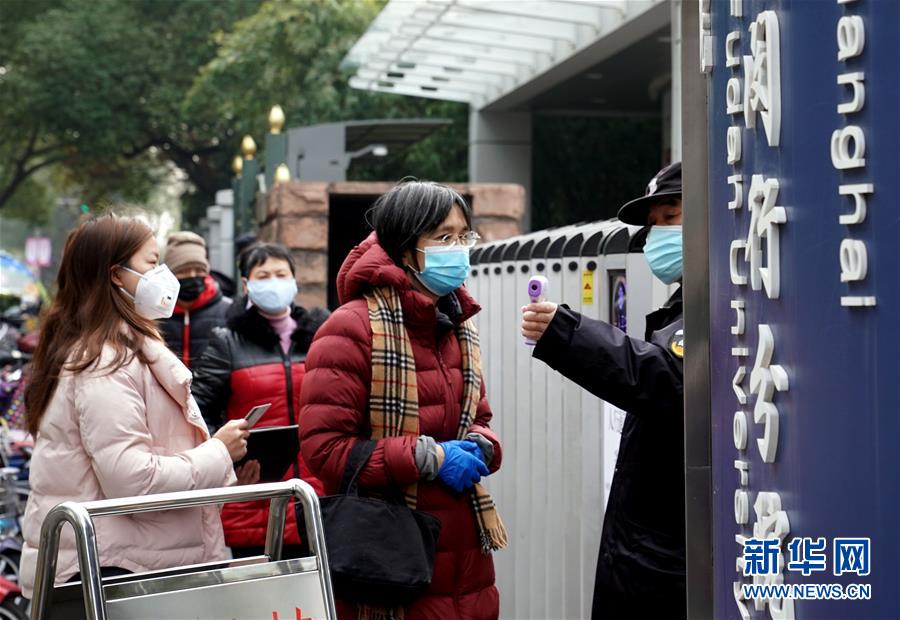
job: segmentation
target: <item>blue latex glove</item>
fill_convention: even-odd
[[[482,460],[481,451],[478,445],[471,441],[461,440],[454,440],[438,444],[443,448],[445,458],[437,476],[449,487],[458,493],[470,488],[484,476],[488,475],[489,470]]]
[[[481,448],[475,441],[466,439],[468,440],[459,440],[458,442],[461,448],[479,458],[483,463],[485,460]]]

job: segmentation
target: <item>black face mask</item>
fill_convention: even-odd
[[[199,276],[197,277],[184,278],[178,280],[180,285],[179,300],[190,303],[198,298],[205,288],[205,276]]]

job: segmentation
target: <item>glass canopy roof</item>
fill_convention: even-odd
[[[467,103],[478,109],[518,89],[600,39],[611,35],[624,24],[658,4],[658,0],[390,0],[345,58],[342,66],[357,70],[349,82],[353,88]]]

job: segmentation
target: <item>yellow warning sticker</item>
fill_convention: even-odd
[[[584,271],[582,275],[582,301],[583,305],[590,305],[594,303],[594,271]]]

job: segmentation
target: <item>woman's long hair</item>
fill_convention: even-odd
[[[32,375],[25,392],[28,431],[35,435],[63,371],[82,372],[98,362],[105,344],[115,349],[115,356],[109,366],[110,373],[130,362],[135,354],[144,362],[141,349],[145,337],[160,339],[154,323],[138,314],[131,300],[126,297],[111,280],[113,267],[125,264],[152,236],[152,230],[140,220],[110,214],[84,222],[68,234],[57,279],[57,294],[42,322],[40,339],[32,361]]]

